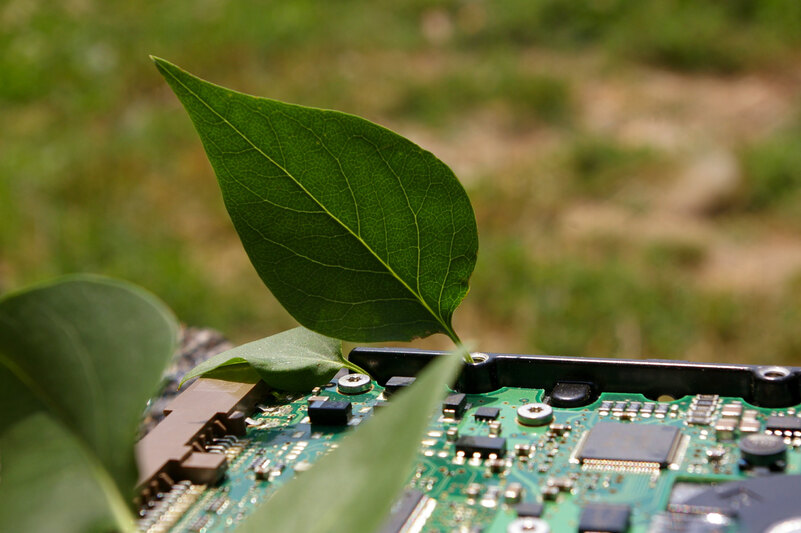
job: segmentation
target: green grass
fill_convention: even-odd
[[[499,240],[484,248],[484,260],[478,267],[472,296],[476,305],[488,310],[490,316],[525,339],[525,343],[541,353],[568,355],[585,355],[644,358],[698,358],[712,360],[751,362],[770,361],[776,364],[796,362],[801,344],[801,331],[791,323],[801,317],[801,291],[789,292],[779,297],[741,296],[695,290],[684,277],[671,270],[658,275],[652,270],[641,270],[636,259],[611,256],[605,261],[592,263],[577,256],[558,257],[547,259],[533,257],[518,241]],[[645,258],[653,252],[645,250]]]
[[[653,160],[653,155],[648,149],[628,147],[607,139],[595,136],[580,136],[572,142],[567,151],[565,164],[573,179],[573,188],[580,194],[596,195],[601,194],[614,194],[621,184],[628,180],[636,178],[643,173],[645,166]]]
[[[433,83],[429,79],[406,84],[397,103],[391,109],[392,116],[406,120],[412,119],[433,125],[448,124],[465,114],[466,110],[490,109],[505,119],[512,127],[523,127],[527,124],[539,122],[554,125],[568,124],[572,115],[572,100],[568,83],[561,79],[547,74],[536,74],[517,70],[515,66],[500,60],[485,63],[474,69],[462,69],[448,73],[439,73]]]
[[[745,148],[741,154],[744,177],[735,206],[748,212],[766,214],[772,213],[792,220],[797,227],[801,227],[801,123],[797,123],[766,139]]]

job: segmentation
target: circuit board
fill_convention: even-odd
[[[695,532],[766,531],[801,531],[801,420],[795,407],[755,406],[742,397],[700,393],[660,401],[635,392],[593,392],[592,382],[566,381],[546,389],[505,386],[483,393],[451,392],[432,416],[406,487],[381,533],[418,532],[514,533],[526,531]],[[140,530],[150,532],[231,532],[253,509],[294,476],[308,470],[316,460],[335,447],[345,433],[366,420],[413,380],[410,376],[392,376],[379,383],[361,375],[348,374],[303,396],[259,391],[257,400],[247,407],[239,433],[206,431],[201,455],[224,457],[225,469],[217,469],[217,479],[176,480],[142,500]],[[166,420],[181,410],[179,404]]]

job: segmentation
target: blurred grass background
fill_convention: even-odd
[[[161,295],[186,323],[216,327],[239,343],[294,325],[252,270],[225,213],[210,167],[189,121],[149,61],[148,53],[162,56],[214,82],[254,94],[362,115],[410,137],[451,165],[468,190],[477,212],[481,246],[471,291],[455,318],[457,331],[486,351],[801,364],[801,2],[773,0],[693,1],[663,0],[577,2],[550,0],[472,0],[233,2],[218,0],[132,2],[4,0],[0,12],[0,292],[64,272],[93,271],[130,279]],[[446,338],[414,342],[414,346],[447,348]]]

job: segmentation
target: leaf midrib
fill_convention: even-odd
[[[455,333],[438,312],[434,312],[422,296],[408,285],[394,270],[390,265],[386,262],[357,234],[347,225],[332,213],[284,167],[265,153],[225,117],[221,114],[169,70],[162,65],[163,60],[157,59],[157,63],[161,68],[162,72],[166,73],[235,132],[255,150],[270,162],[278,168],[327,214],[359,242],[380,263],[386,268],[388,272],[410,292],[418,301],[440,324],[444,329],[447,335],[454,340],[458,339]]]

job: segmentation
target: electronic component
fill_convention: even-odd
[[[201,377],[169,403],[164,410],[166,417],[137,443],[135,450],[139,473],[138,491],[140,503],[144,503],[175,482],[187,480],[195,484],[214,484],[221,479],[227,468],[227,457],[223,454],[206,452],[205,447],[214,437],[229,434],[243,435],[245,431],[245,411],[250,412],[266,390],[265,384],[256,378],[249,382],[232,382]]]
[[[692,401],[687,416],[687,423],[694,425],[707,425],[711,422],[713,415],[716,411],[719,399],[717,395],[698,394]]]
[[[492,421],[497,419],[500,412],[500,408],[496,407],[491,407],[483,406],[478,408],[477,408],[474,414],[474,419],[481,421]]]
[[[518,482],[512,482],[507,485],[504,491],[504,499],[505,503],[512,505],[513,504],[519,504],[522,498],[524,491],[522,484]]]
[[[608,504],[595,503],[586,505],[582,510],[579,521],[579,532],[608,533],[623,533],[628,529],[631,511],[629,507],[624,505],[614,505]]]
[[[728,441],[733,440],[735,431],[737,428],[737,419],[733,418],[721,418],[716,423],[714,427],[715,428],[716,436],[719,441]]]
[[[517,516],[522,517],[539,517],[542,515],[544,508],[543,504],[539,502],[524,502],[517,504],[514,508]]]
[[[655,465],[663,468],[672,462],[680,441],[681,432],[677,427],[664,425],[609,422],[599,422],[590,430],[576,457],[586,464],[599,463],[621,463],[623,467],[628,463],[642,463]]]
[[[384,396],[388,397],[397,392],[401,389],[405,388],[409,386],[415,381],[415,377],[399,376],[393,376],[387,380],[384,386]]]
[[[436,506],[436,500],[431,499],[422,492],[418,490],[409,490],[404,492],[399,500],[393,505],[390,516],[385,524],[379,529],[379,533],[403,533],[420,532]]]
[[[455,393],[447,396],[442,404],[442,411],[445,416],[452,418],[461,418],[466,408],[467,404],[466,395],[463,393]]]
[[[346,425],[350,422],[352,410],[352,406],[351,402],[345,401],[333,401],[329,400],[324,402],[315,402],[309,405],[308,412],[310,422],[315,425],[340,426]]]
[[[757,418],[759,414],[758,411],[749,409],[744,412],[740,421],[739,430],[744,433],[752,433],[757,432],[761,429],[761,424]]]
[[[738,445],[745,463],[749,466],[768,467],[776,469],[784,469],[787,447],[782,438],[774,435],[758,434],[752,434],[744,437],[739,441]]]
[[[801,418],[794,416],[768,416],[765,423],[765,429],[777,435],[790,436],[801,436]]]
[[[454,445],[457,452],[461,452],[469,458],[476,454],[483,458],[487,458],[491,455],[498,457],[503,457],[506,452],[506,439],[498,437],[472,436],[460,436]]]

